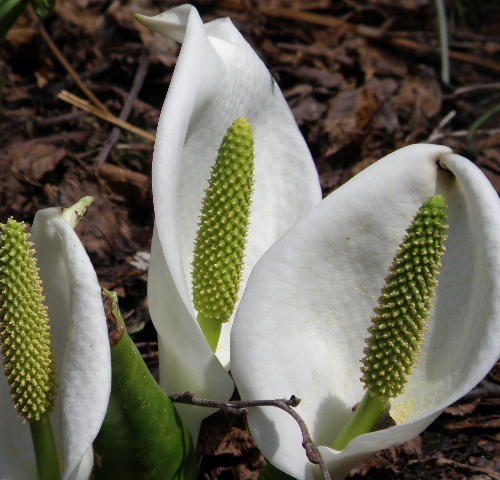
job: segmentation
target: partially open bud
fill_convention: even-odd
[[[75,228],[84,216],[88,208],[94,200],[96,198],[92,196],[85,196],[73,205],[70,207],[61,209],[62,213],[62,217],[70,224],[72,228]]]
[[[2,343],[2,353],[5,369],[14,403],[18,413],[31,423],[45,419],[53,412],[55,405],[55,364],[47,313],[43,295],[32,243],[28,241],[29,235],[25,231],[25,225],[10,218],[5,225],[1,225],[2,231],[0,238],[0,336]]]
[[[425,202],[415,217],[404,238],[391,267],[383,289],[369,330],[371,337],[367,339],[362,369],[364,386],[371,394],[380,398],[392,398],[403,392],[407,380],[417,359],[432,306],[431,302],[437,282],[438,271],[445,248],[443,244],[446,237],[447,207],[443,195],[436,195]]]
[[[207,332],[206,325],[215,322],[219,324],[229,321],[237,301],[241,283],[254,181],[254,145],[252,128],[244,118],[239,117],[229,128],[222,142],[203,201],[198,233],[195,242],[192,277],[193,277],[193,303],[199,314],[198,319],[207,338],[212,335]]]

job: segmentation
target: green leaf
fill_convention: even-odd
[[[94,444],[99,466],[95,473],[95,480],[190,480],[196,478],[196,468],[193,444],[188,430],[182,421],[171,401],[150,374],[139,352],[126,332],[124,323],[117,307],[116,294],[103,290],[103,298],[107,319],[111,349],[112,367],[112,385],[109,406],[102,428]]]
[[[43,17],[48,17],[54,14],[55,8],[56,3],[55,0],[33,0],[34,7],[37,14]]]
[[[2,42],[10,29],[16,21],[20,15],[24,12],[28,4],[28,0],[3,0],[0,4],[0,43]]]

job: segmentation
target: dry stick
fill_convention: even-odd
[[[311,463],[319,466],[324,480],[330,480],[330,476],[326,465],[318,448],[314,443],[309,433],[308,428],[301,416],[292,408],[299,406],[301,399],[291,395],[290,399],[260,400],[246,401],[225,401],[209,400],[196,398],[194,392],[184,392],[168,395],[172,402],[198,406],[202,407],[217,408],[240,415],[246,415],[248,412],[248,408],[254,407],[271,406],[276,407],[290,414],[299,425],[303,437],[302,445],[306,452],[307,458]]]
[[[456,114],[456,110],[452,110],[443,118],[429,136],[427,141],[431,142],[431,138],[432,139],[439,136],[443,128],[454,118]]]
[[[62,53],[54,43],[41,22],[35,13],[33,7],[29,4],[28,11],[33,21],[37,26],[42,36],[49,47],[57,58],[81,90],[98,108],[105,112],[110,113],[108,109],[99,100],[83,83],[78,75],[65,58]]]
[[[471,54],[450,50],[449,53],[449,57],[463,62],[491,69],[500,73],[500,63],[490,59],[476,56]],[[384,41],[394,46],[412,50],[426,52],[428,51],[437,55],[437,50],[433,48],[426,49],[422,49],[422,45],[415,41],[403,38],[391,38]]]
[[[426,142],[433,143],[443,138],[456,138],[465,137],[469,134],[469,130],[458,130],[451,132],[438,132],[434,133],[426,139]],[[490,136],[495,136],[500,135],[500,128],[495,128],[491,129],[482,129],[478,130],[475,134],[477,136],[481,135]]]
[[[75,111],[77,112],[72,112],[53,117],[46,118],[40,119],[38,125],[45,127],[54,126],[74,121],[74,120],[78,120],[82,117],[85,116],[85,112],[81,111]]]
[[[490,382],[485,379],[477,386],[471,391],[467,394],[460,400],[465,401],[469,401],[473,400],[477,398],[500,398],[500,385]]]
[[[144,48],[141,55],[135,77],[128,97],[122,109],[118,118],[123,121],[127,120],[132,110],[135,101],[143,85],[147,73],[151,58],[150,52],[148,48]],[[119,127],[114,127],[111,132],[106,143],[99,154],[96,169],[97,171],[101,169],[111,151],[118,141],[121,131]]]
[[[299,21],[332,28],[344,28],[361,36],[370,39],[384,42],[393,46],[422,53],[431,53],[439,56],[439,48],[423,47],[419,42],[404,38],[386,38],[384,27],[379,29],[366,26],[353,24],[337,18],[293,9],[262,6],[257,10],[267,16],[282,18]],[[481,66],[495,71],[500,72],[500,63],[488,58],[479,57],[471,54],[450,50],[449,53],[450,58],[475,65]],[[218,6],[238,10],[242,10],[246,7],[239,0],[219,0]]]
[[[155,136],[146,131],[132,125],[124,121],[123,121],[109,113],[105,112],[79,97],[63,90],[56,96],[60,99],[89,113],[106,121],[140,136],[153,142],[155,141]]]
[[[482,91],[489,90],[496,91],[500,90],[500,82],[495,82],[491,83],[488,83],[472,85],[468,85],[463,87],[460,87],[454,90],[452,96],[456,96],[470,94],[474,94],[477,92],[481,93]]]
[[[410,465],[426,463],[433,462],[438,467],[449,467],[464,471],[475,476],[477,474],[481,474],[485,475],[489,477],[493,480],[500,480],[500,475],[499,475],[487,468],[483,468],[471,465],[461,463],[451,460],[439,457],[431,457],[426,459],[416,460],[411,460],[407,463]]]
[[[113,116],[102,102],[87,88],[78,75],[65,58],[62,53],[54,43],[46,30],[35,13],[32,6],[29,5],[28,10],[33,22],[36,24],[43,38],[56,57],[81,90],[94,105],[94,106],[82,99],[63,90],[58,94],[58,98],[100,118],[138,135],[155,143],[155,136],[141,129],[119,119]]]

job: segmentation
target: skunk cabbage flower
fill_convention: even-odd
[[[63,480],[85,480],[89,478],[93,465],[92,443],[98,433],[107,409],[111,379],[111,369],[108,337],[100,289],[95,272],[81,243],[70,224],[68,214],[63,215],[61,209],[49,208],[38,212],[35,217],[30,240],[34,243],[36,262],[43,287],[55,357],[56,380],[57,384],[54,413],[50,416]],[[2,374],[0,380],[0,479],[5,480],[28,480],[38,477],[29,425],[19,418],[13,403],[6,376]]]
[[[233,383],[226,371],[229,367],[229,342],[232,319],[224,324],[215,355],[201,332],[193,304],[192,266],[194,246],[205,189],[222,140],[229,127],[240,117],[244,117],[253,128],[254,148],[254,184],[240,295],[250,271],[260,256],[302,215],[322,199],[317,174],[310,154],[279,88],[266,67],[228,18],[218,19],[204,25],[193,6],[184,5],[151,18],[136,15],[139,21],[158,33],[183,43],[180,55],[160,117],[154,153],[152,175],[155,215],[155,224],[149,273],[149,303],[151,315],[159,337],[160,367],[160,383],[167,393],[191,390],[201,397],[228,399],[233,391]],[[196,439],[200,419],[212,412],[179,404],[181,414],[186,407],[189,413],[184,417]]]
[[[333,479],[341,479],[359,462],[376,451],[405,442],[420,433],[449,405],[463,396],[485,376],[500,356],[500,201],[492,186],[476,166],[442,146],[414,145],[395,152],[363,171],[316,206],[298,222],[262,257],[254,268],[237,312],[232,333],[232,374],[243,400],[283,398],[293,394],[303,400],[297,410],[309,427],[314,442],[319,446]],[[448,236],[430,314],[417,361],[403,393],[391,399],[391,414],[397,426],[357,436],[340,452],[330,448],[352,414],[352,408],[363,398],[363,385],[360,379],[365,342],[377,302],[401,240],[416,213],[429,198],[439,193],[448,205]],[[312,479],[315,468],[307,461],[298,427],[293,419],[279,410],[267,407],[249,412],[250,429],[264,455],[277,467],[298,479]]]

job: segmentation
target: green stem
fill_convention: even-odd
[[[372,396],[367,390],[361,402],[356,409],[346,425],[332,445],[332,449],[340,451],[344,450],[347,445],[355,438],[361,435],[372,431],[384,412],[389,402],[389,398],[387,400]]]
[[[217,319],[207,317],[202,313],[198,313],[198,322],[207,341],[214,352],[215,352],[219,341],[222,327],[222,322]]]
[[[49,419],[32,422],[29,424],[34,448],[38,475],[38,480],[59,480],[61,477],[59,468],[59,464],[56,447],[51,424]]]

